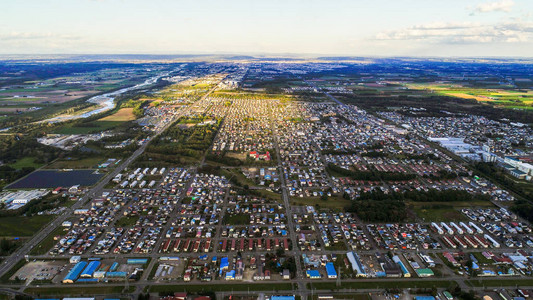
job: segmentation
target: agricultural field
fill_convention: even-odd
[[[99,121],[103,121],[103,122],[107,121],[116,122],[123,122],[135,120],[136,118],[133,112],[134,108],[121,108],[115,113],[109,116],[107,116],[98,120]]]
[[[472,88],[454,84],[406,84],[405,86],[410,89],[419,90],[424,90],[430,93],[434,93],[441,95],[455,97],[465,99],[472,99],[481,102],[485,102],[497,107],[527,109],[533,109],[533,91],[529,90],[494,89]]]

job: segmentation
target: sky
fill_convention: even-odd
[[[392,56],[531,57],[533,53],[533,0],[2,0],[0,12],[0,54],[220,54],[285,55]]]

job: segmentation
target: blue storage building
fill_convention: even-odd
[[[148,260],[149,259],[127,259],[127,264],[131,264],[142,265],[147,264]]]
[[[125,278],[127,277],[127,273],[125,272],[120,272],[115,271],[111,272],[108,272],[106,273],[106,277],[111,278]]]
[[[100,265],[101,264],[100,261],[91,261],[82,272],[80,276],[80,277],[85,278],[90,278],[92,277],[94,273]]]
[[[326,262],[326,269],[327,275],[329,279],[336,279],[337,277],[337,273],[334,266],[332,262],[328,262],[327,264]]]
[[[81,261],[80,261],[70,270],[63,280],[63,283],[74,283],[74,282],[79,276],[82,271],[87,266],[87,262]]]
[[[109,270],[111,272],[112,272],[116,271],[119,265],[118,262],[114,262],[111,266]]]

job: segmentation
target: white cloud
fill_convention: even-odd
[[[464,22],[458,23],[434,23],[418,25],[403,29],[381,32],[376,35],[374,39],[381,40],[422,40],[426,42],[441,43],[491,43],[500,42],[507,43],[526,42],[530,40],[533,34],[533,23],[529,22],[505,22],[494,24],[485,24]]]
[[[479,13],[496,12],[496,11],[503,12],[510,12],[515,3],[514,2],[513,0],[503,0],[499,1],[482,3],[478,4],[475,8],[474,11]]]

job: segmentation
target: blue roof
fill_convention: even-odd
[[[148,261],[148,259],[127,259],[127,264],[146,264]]]
[[[110,268],[109,270],[112,272],[117,270],[115,269],[117,269],[119,264],[117,263],[119,262],[114,262]]]
[[[98,282],[98,279],[96,278],[81,278],[77,280],[75,281],[77,282],[81,282],[79,283],[88,282]]]
[[[333,264],[334,263],[329,262],[327,263],[326,264],[326,271],[329,277],[330,276],[337,276],[337,273]]]
[[[100,262],[98,261],[91,261],[83,271],[81,274],[82,277],[91,277],[96,270],[100,265]]]
[[[318,270],[309,270],[306,272],[309,277],[320,277],[320,274]]]
[[[295,300],[295,297],[293,296],[273,296],[269,299],[274,300]]]
[[[84,261],[80,261],[71,269],[65,277],[64,280],[68,280],[75,281],[78,277],[87,264],[88,263]]]
[[[219,274],[221,275],[223,271],[224,268],[229,266],[228,257],[223,257],[221,258],[220,269]]]
[[[235,276],[235,270],[232,270],[226,273],[226,278],[231,277],[229,278],[234,278]]]
[[[125,272],[116,271],[114,272],[108,272],[106,273],[106,277],[111,277],[115,278],[122,277],[126,277],[127,275],[127,273]]]
[[[435,300],[435,297],[431,296],[415,296],[415,300]]]

